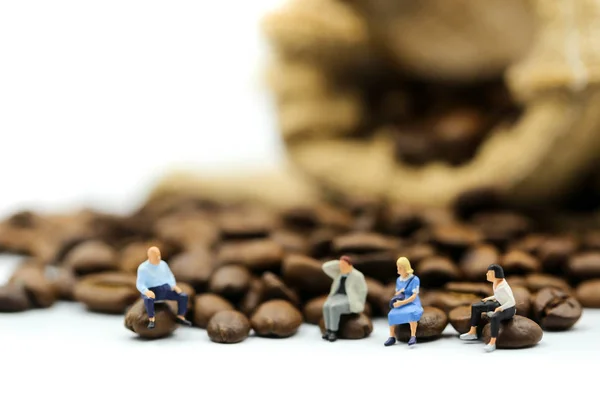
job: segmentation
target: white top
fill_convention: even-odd
[[[516,303],[512,290],[508,284],[506,280],[502,280],[494,289],[494,295],[490,297],[486,298],[486,300],[494,300],[500,303],[500,307],[503,311],[511,307],[515,307]]]

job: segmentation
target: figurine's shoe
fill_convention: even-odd
[[[384,346],[390,346],[395,344],[396,343],[396,339],[393,337],[389,337],[384,344]]]
[[[330,330],[326,330],[324,334],[322,335],[322,339],[327,340],[331,331]]]
[[[147,326],[148,329],[154,329],[155,327],[155,322],[153,321],[149,321],[148,325]]]
[[[408,342],[408,346],[412,346],[416,345],[417,341],[415,336],[411,336]]]
[[[485,351],[488,352],[494,352],[492,351],[496,350],[496,345],[494,344],[487,344],[484,348]]]
[[[462,340],[469,341],[474,341],[478,339],[477,335],[475,334],[463,333],[465,334],[462,334],[458,337]]]
[[[337,336],[335,332],[330,331],[327,337],[327,340],[331,342],[333,342],[337,340]]]
[[[192,326],[192,323],[190,321],[180,318],[176,318],[176,322],[179,324],[186,326]]]

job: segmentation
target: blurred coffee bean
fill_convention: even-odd
[[[267,237],[277,224],[275,215],[269,213],[265,210],[252,208],[248,209],[241,208],[222,212],[218,217],[218,224],[221,234],[222,240],[252,239],[263,238]]]
[[[461,278],[461,272],[455,264],[448,258],[444,257],[435,256],[433,257],[429,257],[421,261],[415,269],[415,274],[418,275],[422,286],[427,288],[432,287],[438,287],[442,286],[448,282],[458,280]]]
[[[511,250],[502,256],[500,263],[507,275],[513,275],[527,274],[541,271],[541,265],[538,259],[526,252],[521,250]]]
[[[531,317],[531,293],[526,287],[522,286],[510,286],[516,303],[516,314],[526,317]]]
[[[398,252],[384,251],[365,254],[360,254],[356,255],[351,253],[345,253],[351,257],[354,267],[362,272],[365,276],[373,278],[383,282],[388,282],[393,279],[397,279],[397,270],[396,263],[398,256]]]
[[[434,247],[430,245],[425,243],[416,244],[406,248],[403,252],[403,256],[407,257],[410,261],[412,265],[418,265],[423,260],[431,257],[436,256],[436,251]]]
[[[437,155],[435,145],[430,135],[421,129],[417,128],[404,128],[402,129],[395,129],[394,135],[395,143],[395,155],[396,159],[404,163],[415,166],[422,166],[434,160]]]
[[[499,208],[503,202],[502,197],[499,190],[491,187],[478,187],[464,192],[457,196],[452,205],[454,212],[459,218],[465,220],[478,213],[491,211]]]
[[[530,319],[516,314],[512,319],[501,323],[496,343],[497,349],[520,349],[534,346],[541,341],[543,334],[541,327],[536,323]],[[485,343],[489,342],[491,334],[491,325],[487,323],[482,332],[482,338]]]
[[[416,336],[418,341],[424,341],[424,342],[440,338],[448,323],[448,318],[445,312],[437,308],[425,306],[423,314],[417,326]],[[409,324],[395,325],[395,332],[397,340],[407,343],[410,338],[410,329]]]
[[[211,318],[218,312],[228,310],[235,310],[234,306],[229,301],[218,295],[210,293],[202,293],[204,294],[197,295],[194,300],[194,314],[193,321],[195,325],[201,328],[206,329]]]
[[[556,236],[547,239],[542,243],[538,249],[538,256],[542,264],[542,268],[544,272],[553,274],[567,272],[569,258],[578,250],[578,243],[571,236]]]
[[[317,325],[323,316],[323,307],[328,298],[327,294],[315,298],[305,303],[303,311],[304,318],[306,323],[311,324]]]
[[[251,275],[247,268],[239,265],[225,265],[216,269],[211,276],[209,283],[209,290],[224,297],[224,298],[236,301],[243,297],[249,288],[252,276]]]
[[[482,113],[473,108],[456,108],[440,115],[434,123],[433,127],[436,155],[441,159],[453,165],[459,165],[465,163],[474,155],[478,145],[483,139],[488,127],[488,122]]]
[[[492,285],[483,283],[463,282],[448,282],[444,287],[445,291],[451,292],[473,294],[477,296],[484,297],[492,296],[493,292]]]
[[[168,305],[164,303],[155,303],[155,326],[152,330],[147,327],[149,321],[143,299],[140,298],[130,307],[125,316],[125,327],[136,334],[141,338],[152,339],[164,338],[169,336],[177,329],[176,316]]]
[[[290,303],[284,300],[271,300],[260,305],[251,317],[251,324],[253,329],[258,336],[265,337],[288,337],[294,335],[302,324],[303,320],[302,313]]]
[[[527,275],[525,282],[526,286],[530,291],[535,292],[548,287],[560,289],[567,292],[571,292],[573,290],[568,283],[564,279],[551,275],[538,273]]]
[[[264,294],[264,284],[260,278],[253,278],[251,282],[248,290],[243,298],[240,303],[240,310],[248,316],[252,314],[258,307],[263,302]]]
[[[287,256],[284,260],[282,270],[282,275],[285,282],[292,287],[308,295],[314,295],[325,294],[329,292],[331,285],[331,279],[322,271],[322,262],[307,256],[293,254]]]
[[[349,211],[353,218],[353,223],[350,231],[362,232],[375,231],[379,229],[382,220],[383,206],[382,202],[374,198],[364,197],[356,197],[351,199],[344,199],[346,202],[345,206]]]
[[[374,252],[389,251],[397,251],[401,244],[400,240],[387,236],[372,232],[355,232],[336,237],[332,243],[332,249],[335,254],[342,255],[347,253],[358,254],[362,254]]]
[[[469,249],[460,260],[460,268],[465,278],[472,281],[482,281],[486,278],[487,269],[490,264],[497,264],[500,260],[500,254],[495,246],[487,244],[482,244]]]
[[[43,219],[36,214],[30,211],[22,211],[14,214],[4,221],[0,223],[0,252],[5,251],[17,254],[32,255],[32,245],[38,241],[42,229]]]
[[[303,207],[293,208],[286,210],[282,213],[283,224],[290,229],[297,231],[309,231],[318,227],[346,230],[351,228],[353,223],[351,215],[347,212],[328,205],[321,204],[315,207]]]
[[[454,308],[450,311],[448,315],[449,322],[456,331],[460,334],[466,333],[470,330],[471,326],[471,313],[472,309],[471,305],[465,305]],[[480,322],[477,329],[477,334],[480,338],[484,327],[489,322],[489,318],[486,313],[482,313],[481,317]]]
[[[570,258],[568,265],[568,273],[572,276],[581,279],[600,278],[600,251],[590,251],[588,252],[576,254]]]
[[[212,253],[207,249],[201,247],[197,247],[193,249],[179,254],[169,260],[169,266],[177,281],[185,282],[189,284],[197,290],[202,290],[206,288],[213,272],[215,271],[215,262]]]
[[[588,281],[580,283],[576,289],[576,296],[579,301],[583,307],[590,308],[600,308],[600,279],[593,279]]]
[[[254,240],[248,240],[240,242],[230,242],[222,244],[218,251],[217,260],[219,264],[241,264],[254,271],[275,270],[280,268],[284,255],[283,247],[271,239],[256,239]]]
[[[117,270],[119,267],[118,254],[112,247],[100,241],[93,240],[84,242],[73,248],[66,256],[63,263],[65,267],[69,268],[77,275],[82,275]]]
[[[482,239],[481,233],[475,229],[466,225],[453,224],[434,226],[431,231],[431,242],[442,251],[447,253],[455,259],[461,256],[465,250],[479,243]]]
[[[367,303],[371,305],[373,316],[385,315],[389,311],[388,308],[381,309],[381,300],[384,296],[387,297],[384,285],[380,282],[374,279],[369,277],[365,277],[366,284],[368,289],[367,296]]]
[[[524,216],[516,213],[504,211],[498,211],[494,212],[485,212],[474,215],[471,219],[471,223],[477,227],[482,234],[485,240],[495,245],[504,247],[508,243],[513,240],[523,236],[532,229],[533,222]]]
[[[276,230],[270,234],[269,238],[281,246],[286,254],[296,254],[307,255],[310,253],[310,249],[309,242],[306,236],[292,231],[286,230]]]
[[[57,300],[57,294],[53,285],[52,281],[47,278],[45,274],[45,266],[39,265],[33,260],[27,260],[15,270],[8,283],[23,286],[27,294],[31,305],[35,308],[47,308],[52,306]]]
[[[8,284],[0,287],[0,312],[21,312],[30,308],[30,303],[24,286],[16,284]]]
[[[420,214],[426,226],[434,227],[435,226],[448,226],[453,225],[457,223],[456,219],[450,209],[445,207],[428,207],[421,210]]]
[[[45,270],[45,276],[51,282],[55,292],[60,300],[64,300],[69,301],[74,300],[74,290],[77,280],[75,276],[71,270],[66,268],[46,267]]]
[[[88,275],[76,283],[74,291],[74,296],[75,300],[84,304],[89,310],[102,313],[115,314],[123,313],[127,308],[142,296],[136,288],[136,276],[133,274],[129,274],[121,272],[104,272]]]
[[[513,242],[508,246],[508,250],[520,250],[528,253],[534,256],[537,256],[538,252],[542,245],[547,239],[546,235],[536,234],[529,234],[522,238]]]
[[[600,230],[596,230],[594,231],[590,231],[585,234],[582,239],[582,245],[583,249],[590,251],[600,251]]]
[[[326,228],[318,229],[311,233],[308,238],[309,242],[310,251],[309,255],[315,258],[321,258],[329,256],[332,251],[332,244],[334,240],[338,235],[336,231]]]
[[[544,330],[553,331],[558,331],[570,329],[580,318],[582,314],[582,306],[575,297],[559,289],[553,288],[546,288],[541,290],[537,293],[533,302],[534,314],[535,319]]]
[[[319,226],[332,229],[338,231],[346,231],[351,229],[354,222],[352,216],[349,211],[325,204],[320,204],[316,209]]]
[[[474,294],[454,292],[449,292],[438,290],[426,290],[420,297],[423,306],[430,306],[442,310],[446,313],[449,313],[454,308],[465,305],[471,305],[480,301],[482,297]]]
[[[262,274],[263,290],[263,301],[278,299],[286,300],[288,301],[297,307],[300,305],[300,300],[296,292],[286,286],[284,282],[276,275],[270,272],[266,272]]]
[[[185,249],[190,249],[199,246],[210,247],[216,244],[220,238],[220,232],[216,224],[207,213],[201,212],[187,213],[181,212],[158,219],[154,224],[153,232],[157,239],[163,242],[177,245]]]
[[[388,234],[396,236],[405,237],[409,236],[424,225],[424,221],[416,208],[404,205],[395,204],[387,208],[384,216],[385,226],[385,230]]]
[[[345,314],[340,317],[339,328],[336,336],[340,339],[356,340],[366,338],[372,333],[373,327],[372,322],[368,315],[364,313],[358,314]],[[319,322],[319,326],[322,334],[325,334],[325,325],[324,320],[322,317]]]
[[[218,343],[238,343],[246,339],[250,332],[251,327],[248,318],[243,314],[234,310],[226,310],[224,311],[220,311],[213,316],[210,320],[207,327],[207,333],[211,341]]]
[[[511,288],[518,287],[523,287],[527,288],[528,286],[526,277],[521,275],[518,275],[514,276],[506,276],[506,280]]]

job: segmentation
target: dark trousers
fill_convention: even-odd
[[[157,287],[149,288],[150,291],[154,292],[156,298],[152,299],[143,294],[142,296],[149,319],[155,317],[155,311],[154,307],[155,301],[159,301],[170,300],[177,301],[178,307],[178,315],[183,316],[186,314],[187,310],[188,299],[188,295],[184,293],[179,294],[173,290],[171,288],[168,284],[165,284]]]
[[[471,310],[471,326],[478,326],[481,320],[481,313],[493,311],[501,305],[496,301],[488,301],[486,302],[481,302],[473,304]],[[503,311],[494,314],[490,319],[491,327],[491,337],[496,338],[499,332],[500,321],[509,320],[514,317],[516,311],[516,307],[510,307]]]

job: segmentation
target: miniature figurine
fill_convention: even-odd
[[[481,312],[486,312],[491,321],[491,337],[490,341],[485,347],[485,351],[490,352],[496,350],[496,341],[499,331],[500,322],[512,319],[516,313],[516,302],[512,290],[507,282],[504,278],[504,272],[502,267],[496,264],[492,264],[488,267],[486,277],[488,281],[493,283],[493,291],[494,295],[483,299],[481,302],[473,304],[471,310],[471,327],[468,333],[460,335],[460,339],[467,341],[474,341],[478,339],[477,334],[477,327],[481,321]]]
[[[396,343],[395,334],[395,326],[397,325],[409,323],[410,327],[411,336],[408,342],[409,347],[413,346],[417,343],[416,338],[416,332],[418,323],[424,311],[420,301],[419,294],[420,281],[418,277],[413,274],[414,272],[407,257],[401,257],[396,261],[398,276],[396,283],[396,291],[394,296],[390,302],[390,310],[388,314],[388,321],[390,328],[390,336],[384,344],[386,346],[390,346]]]
[[[136,286],[142,295],[149,319],[148,328],[152,330],[155,326],[155,312],[154,307],[155,301],[174,300],[178,303],[177,317],[176,321],[182,325],[191,326],[191,322],[185,319],[188,301],[188,295],[184,293],[176,284],[175,278],[166,262],[162,260],[160,250],[156,247],[150,247],[147,253],[149,259],[138,266],[137,273],[137,282]]]
[[[343,256],[338,260],[329,261],[323,264],[322,269],[333,281],[329,296],[323,307],[323,314],[326,330],[322,338],[331,342],[337,340],[337,333],[341,316],[345,314],[357,314],[362,312],[365,306],[368,290],[364,275],[359,271],[354,268],[351,259],[347,256]]]

